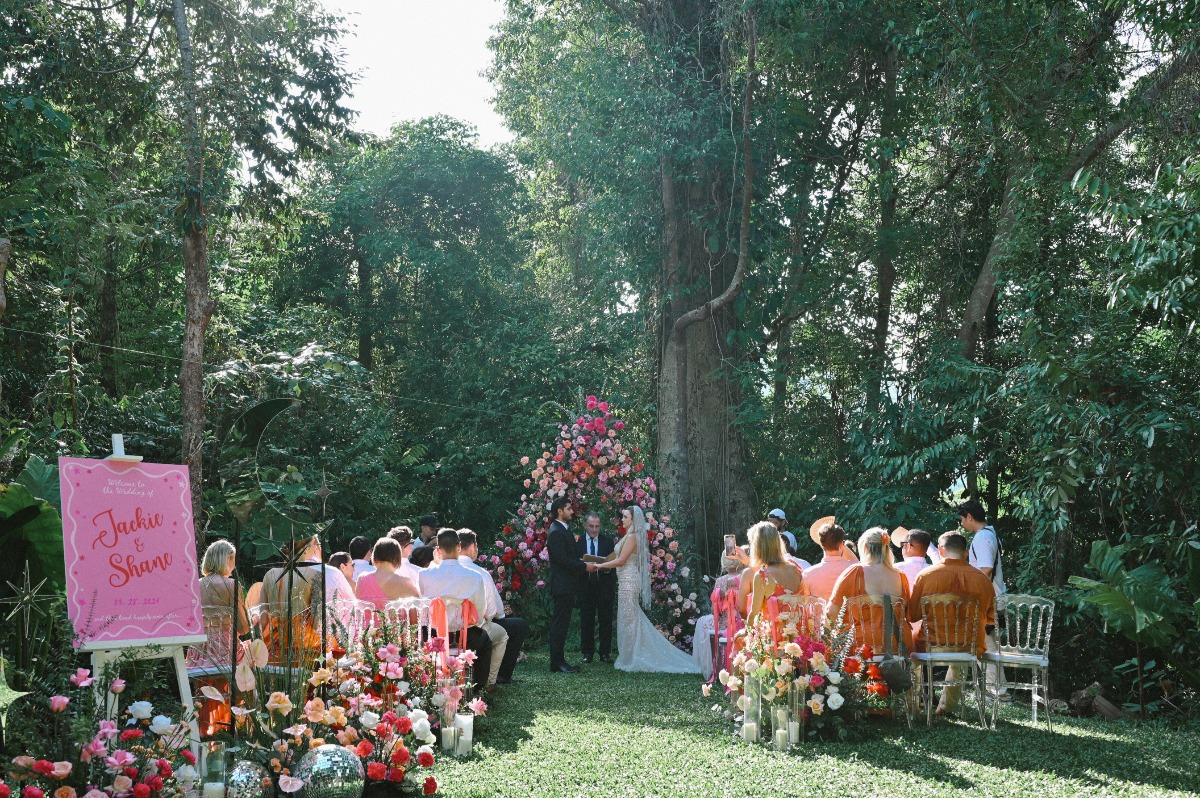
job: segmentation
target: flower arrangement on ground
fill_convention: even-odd
[[[853,723],[878,706],[883,697],[871,689],[874,682],[870,671],[879,669],[862,658],[863,652],[854,649],[851,631],[827,627],[818,638],[775,627],[769,620],[762,619],[744,629],[743,648],[732,658],[731,671],[721,670],[717,678],[725,688],[731,703],[730,716],[742,724],[742,736],[750,740],[772,739],[770,728],[777,734],[783,728],[791,745],[808,738],[848,738]]]
[[[514,518],[504,527],[496,542],[498,551],[480,561],[491,568],[506,604],[520,601],[532,588],[544,586],[543,574],[549,555],[546,545],[550,519],[547,506],[557,497],[568,496],[577,515],[594,510],[616,527],[621,508],[636,503],[646,514],[652,591],[655,597],[652,618],[662,633],[680,648],[689,651],[699,610],[696,593],[687,589],[692,577],[681,546],[668,516],[658,517],[653,511],[657,503],[657,484],[645,471],[637,447],[628,447],[618,437],[626,424],[612,413],[607,402],[588,395],[584,409],[571,424],[562,424],[555,446],[543,446],[539,456],[521,458],[522,467],[532,467],[523,483],[526,489]]]
[[[194,755],[187,747],[191,731],[186,723],[156,712],[148,701],[133,701],[112,720],[91,721],[95,704],[91,688],[95,681],[89,670],[80,668],[71,679],[76,688],[71,696],[56,695],[48,699],[55,725],[46,738],[46,749],[19,753],[0,774],[0,798],[179,798],[198,777]],[[117,697],[125,687],[121,679],[112,679],[107,691]]]
[[[421,787],[426,795],[436,792],[439,786],[433,774],[435,730],[441,723],[440,710],[450,702],[456,709],[461,701],[478,715],[487,711],[483,701],[469,701],[468,688],[474,653],[468,650],[457,656],[445,655],[445,639],[434,638],[422,643],[413,635],[411,625],[386,622],[368,630],[341,659],[329,654],[287,692],[277,675],[266,669],[265,651],[252,642],[244,659],[248,669],[239,673],[240,704],[232,709],[238,737],[255,759],[272,772],[279,790],[285,794],[299,791],[304,783],[291,772],[307,751],[330,742],[353,751],[363,763],[368,783],[389,782]],[[202,689],[206,700],[224,702],[227,698],[211,686]]]

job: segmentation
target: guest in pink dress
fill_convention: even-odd
[[[376,542],[373,549],[373,560],[377,571],[365,574],[359,579],[356,590],[356,596],[360,600],[369,602],[381,611],[390,600],[408,597],[416,597],[420,595],[419,588],[413,580],[397,573],[402,561],[401,548],[395,540],[385,537]]]

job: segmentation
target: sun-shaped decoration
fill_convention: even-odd
[[[31,585],[31,578],[28,564],[26,562],[23,579],[23,583],[19,586],[10,582],[6,582],[16,595],[0,601],[4,604],[14,604],[13,608],[6,617],[5,621],[11,621],[19,612],[23,613],[25,629],[29,629],[31,612],[36,612],[39,616],[47,617],[47,612],[39,605],[52,603],[56,597],[52,594],[44,594],[40,592],[42,587],[47,583],[48,579],[43,579],[35,586]]]

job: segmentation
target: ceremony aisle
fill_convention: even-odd
[[[716,718],[700,695],[695,677],[620,673],[607,664],[583,665],[580,675],[550,675],[544,653],[517,669],[518,682],[490,699],[491,710],[479,723],[475,756],[460,761],[448,756],[438,761],[438,778],[455,798],[616,796],[670,798],[742,796],[891,796],[1025,795],[1049,798],[1105,792],[1127,796],[1184,796],[1200,790],[1200,774],[1194,764],[1200,733],[1062,717],[1051,734],[1029,722],[1028,706],[1008,708],[995,732],[986,732],[966,722],[939,721],[931,730],[918,723],[910,733],[891,723],[868,730],[869,740],[853,743],[812,743],[797,755],[780,754],[736,740],[727,721]]]

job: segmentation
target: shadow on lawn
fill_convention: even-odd
[[[1052,774],[1063,779],[1071,779],[1098,790],[1111,788],[1110,779],[1165,789],[1192,792],[1200,788],[1200,778],[1180,765],[1176,768],[1155,763],[1162,749],[1179,744],[1158,742],[1156,747],[1148,745],[1147,736],[1128,728],[1110,730],[1129,734],[1129,740],[1117,740],[1090,733],[1091,729],[1067,724],[1061,719],[1056,721],[1058,731],[1001,721],[996,730],[988,732],[969,722],[953,723],[940,722],[929,728],[918,718],[911,733],[896,725],[895,732],[904,736],[899,739],[865,741],[853,746],[858,758],[877,767],[907,771],[964,789],[978,786],[968,776],[950,770],[937,757],[949,757],[1002,771]]]

